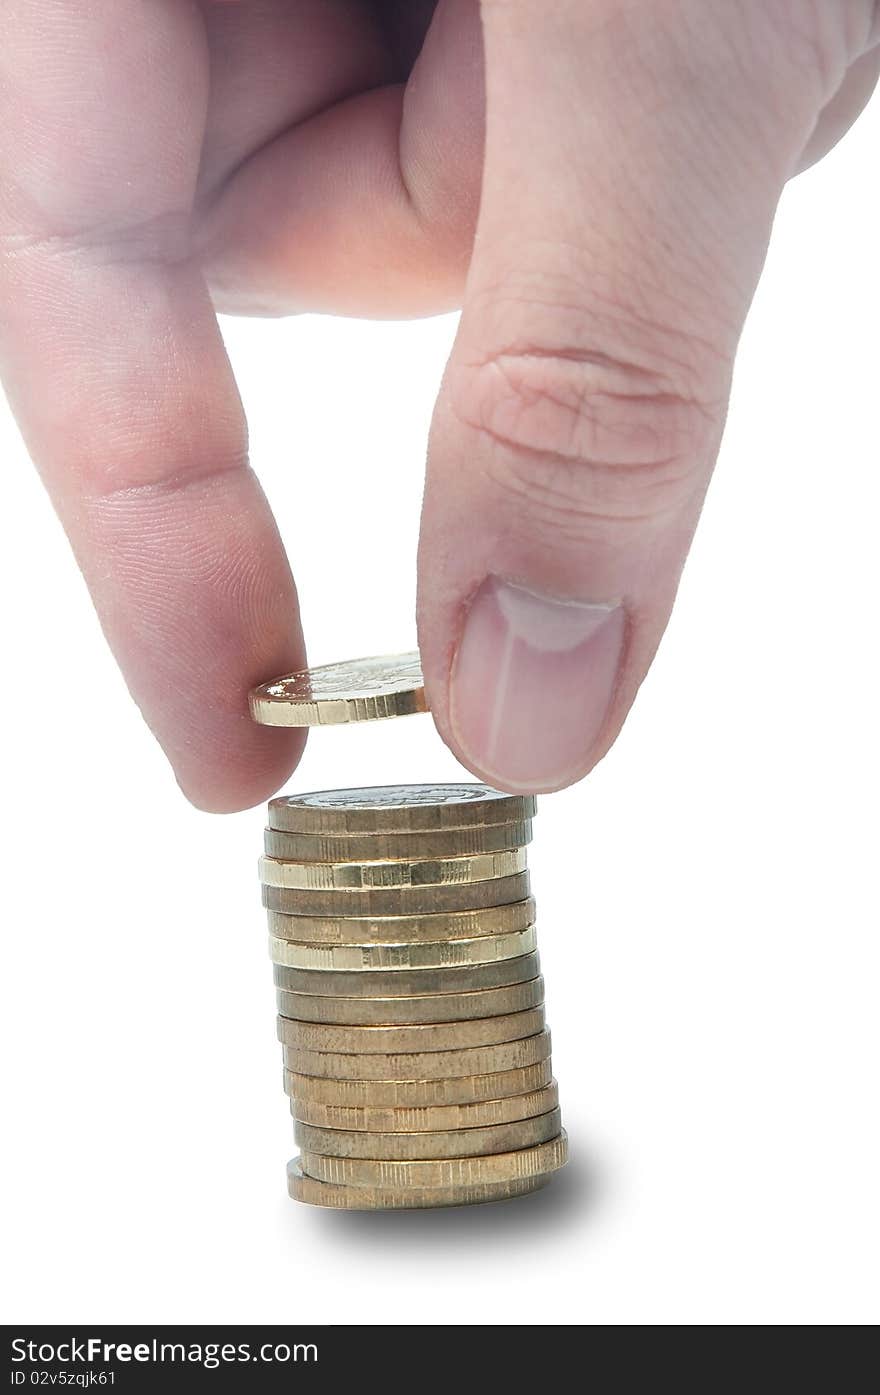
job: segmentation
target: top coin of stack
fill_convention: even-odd
[[[286,796],[271,801],[260,872],[269,920],[287,1091],[302,1155],[288,1166],[290,1194],[318,1205],[364,1209],[448,1205],[519,1195],[543,1185],[566,1158],[566,1145],[552,1072],[526,860],[536,802],[476,784],[381,787]]]

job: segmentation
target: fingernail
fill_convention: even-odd
[[[547,596],[490,576],[477,592],[469,610],[451,674],[450,717],[453,732],[463,754],[485,774],[508,786],[537,789],[558,787],[577,777],[585,768],[592,747],[601,730],[615,687],[624,637],[624,612],[621,604],[589,603]]]

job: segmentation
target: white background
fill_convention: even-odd
[[[624,1324],[857,1323],[875,1321],[880,1208],[877,1105],[877,741],[878,319],[880,101],[876,100],[842,146],[785,193],[762,286],[745,333],[722,458],[666,641],[617,748],[582,787],[543,800],[532,857],[555,1058],[574,1162],[550,1190],[523,1201],[454,1212],[363,1215],[326,1213],[288,1202],[283,1165],[294,1150],[274,1031],[273,992],[255,872],[263,814],[213,818],[187,808],[108,655],[63,538],[2,403],[3,771],[3,1178],[5,1321],[259,1321]],[[252,424],[254,458],[272,496],[297,572],[313,663],[412,644],[414,564],[424,445],[432,398],[455,324],[374,325],[307,318],[281,324],[229,321],[225,327]],[[293,786],[301,789],[461,775],[425,717],[315,735]]]

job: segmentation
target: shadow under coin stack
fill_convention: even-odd
[[[300,1155],[288,1165],[288,1191],[297,1200],[339,1209],[396,1209],[458,1205],[510,1198],[541,1188],[566,1161],[567,1147],[551,1065],[526,854],[535,799],[505,795],[477,783],[378,787],[287,796],[271,801],[260,873],[268,915],[286,1085]]]

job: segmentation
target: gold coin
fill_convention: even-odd
[[[351,1053],[323,1052],[286,1046],[282,1048],[285,1068],[295,1073],[342,1080],[376,1080],[417,1081],[458,1078],[463,1076],[495,1073],[535,1064],[551,1056],[550,1030],[545,1029],[538,1033],[518,1040],[483,1046],[434,1051],[357,1054]]]
[[[506,904],[528,898],[530,894],[529,873],[524,871],[513,875],[462,884],[340,890],[303,889],[262,885],[262,900],[267,909],[288,914],[328,916],[344,915],[359,916],[390,916],[470,910]]]
[[[470,1157],[399,1161],[330,1157],[304,1150],[300,1154],[300,1165],[304,1174],[315,1179],[339,1185],[394,1188],[475,1186],[487,1183],[521,1180],[561,1169],[567,1160],[567,1136],[563,1130],[557,1137],[534,1146],[501,1153]]]
[[[410,916],[361,917],[338,916],[332,917],[289,915],[274,911],[268,911],[269,933],[278,938],[315,944],[358,944],[371,942],[394,943],[470,938],[493,934],[524,930],[535,922],[536,908],[534,897],[523,900],[477,910]]]
[[[447,968],[394,969],[366,973],[355,971],[300,969],[274,963],[273,977],[276,987],[285,991],[314,996],[373,998],[450,994],[498,988],[534,979],[540,971],[540,959],[536,951],[513,958],[478,964],[471,963]]]
[[[277,1033],[280,1043],[293,1048],[317,1052],[368,1054],[395,1052],[439,1052],[510,1042],[535,1035],[545,1028],[544,1007],[536,1007],[515,1013],[467,1021],[402,1025],[345,1025],[305,1022],[278,1016]]]
[[[405,1109],[469,1104],[502,1099],[538,1090],[549,1084],[553,1076],[549,1052],[547,1058],[530,1066],[486,1074],[425,1081],[377,1081],[333,1079],[304,1075],[284,1070],[284,1089],[295,1101],[348,1107]]]
[[[529,819],[513,823],[415,832],[341,835],[287,833],[270,827],[264,830],[264,849],[267,856],[285,861],[335,863],[389,860],[417,861],[426,859],[466,857],[524,847],[532,841],[532,824]]]
[[[362,997],[332,997],[277,991],[276,996],[279,1015],[301,1022],[329,1023],[368,1026],[429,1023],[455,1023],[516,1013],[542,1005],[544,997],[544,978],[537,977],[529,981],[500,988],[456,994],[442,994],[407,997],[366,998]]]
[[[536,931],[532,928],[507,935],[484,936],[478,939],[394,945],[311,945],[271,938],[269,942],[270,957],[274,963],[302,969],[374,971],[395,968],[442,967],[483,963],[522,956],[536,950]]]
[[[403,654],[363,658],[302,670],[254,688],[250,694],[250,710],[254,721],[265,725],[303,727],[367,721],[428,711],[418,652]]]
[[[332,1157],[390,1161],[431,1160],[480,1156],[529,1148],[558,1137],[561,1129],[561,1111],[556,1107],[548,1113],[523,1120],[493,1126],[420,1133],[407,1133],[352,1131],[318,1127],[297,1121],[294,1126],[295,1142],[306,1152]]]
[[[259,859],[259,876],[264,885],[279,888],[304,889],[324,891],[358,891],[387,888],[409,889],[477,883],[510,876],[526,871],[527,853],[522,848],[473,856],[412,862],[391,861],[327,863],[311,862],[300,863],[283,861],[264,856]]]
[[[296,1120],[324,1128],[389,1133],[412,1133],[477,1128],[503,1124],[544,1114],[556,1108],[559,1102],[557,1083],[553,1080],[547,1086],[527,1093],[472,1103],[404,1108],[330,1105],[301,1098],[290,1098],[290,1111]]]
[[[326,1183],[304,1176],[298,1158],[292,1160],[287,1167],[289,1196],[298,1201],[327,1208],[353,1210],[414,1209],[457,1206],[507,1200],[539,1190],[551,1181],[552,1173],[517,1181],[482,1184],[478,1186],[423,1189],[416,1188],[396,1189],[345,1186]]]
[[[269,802],[269,824],[272,828],[293,833],[324,834],[390,834],[513,823],[532,818],[538,808],[535,796],[510,796],[481,783],[452,783],[379,786],[304,793],[275,798]]]

